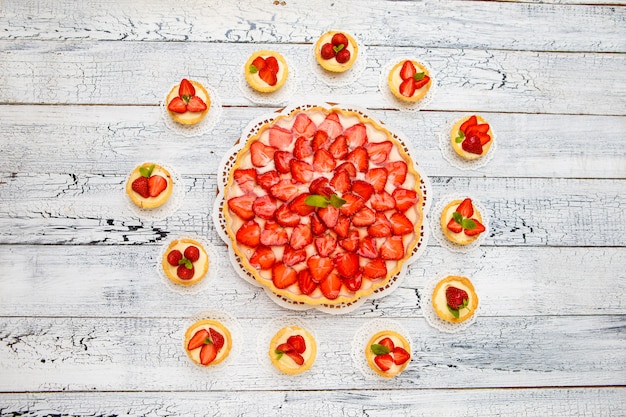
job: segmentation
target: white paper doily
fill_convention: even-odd
[[[445,196],[438,200],[430,214],[437,217],[431,219],[430,224],[433,235],[441,246],[453,252],[462,253],[467,253],[479,247],[486,238],[489,232],[489,220],[485,209],[480,202],[471,196],[463,194],[453,194]],[[476,240],[466,245],[461,245],[451,241],[445,236],[442,229],[440,220],[443,209],[447,205],[452,201],[457,200],[463,200],[470,197],[475,208],[481,215],[485,231],[480,234]]]
[[[387,378],[383,377],[372,370],[367,361],[365,354],[365,350],[369,342],[370,338],[380,331],[387,330],[395,331],[403,336],[409,343],[410,348],[409,352],[411,356],[407,368],[411,366],[410,361],[412,361],[414,356],[414,350],[412,341],[406,329],[399,323],[393,320],[385,318],[379,318],[368,322],[359,329],[358,329],[353,338],[350,352],[355,366],[363,375],[366,379],[373,380],[383,380],[391,383],[398,378],[401,374],[393,378]]]
[[[125,192],[128,209],[136,216],[145,221],[157,221],[162,220],[170,216],[180,208],[185,194],[185,186],[182,178],[173,167],[168,164],[157,161],[147,161],[137,166],[147,163],[159,165],[166,169],[170,174],[172,181],[173,190],[169,198],[164,204],[159,207],[150,209],[143,209],[136,205]],[[134,169],[128,175],[124,184],[125,187],[131,176]]]
[[[262,105],[279,105],[287,103],[290,100],[297,88],[298,80],[298,70],[289,60],[285,59],[287,63],[288,71],[287,79],[281,88],[274,92],[264,93],[254,90],[248,83],[243,73],[239,78],[239,88],[242,94],[249,100],[254,103]],[[247,71],[244,61],[242,65],[243,71]]]
[[[221,100],[217,92],[212,86],[204,84],[203,85],[209,94],[211,101],[210,107],[205,117],[198,123],[191,125],[183,125],[173,120],[167,108],[167,96],[173,87],[174,88],[179,85],[175,83],[168,91],[164,98],[160,103],[161,115],[167,127],[176,133],[186,137],[194,137],[203,135],[210,132],[215,126],[221,118],[222,112],[222,105]]]
[[[473,114],[467,114],[463,116],[456,118],[448,123],[440,133],[439,136],[439,145],[443,157],[453,166],[462,170],[475,170],[486,166],[492,159],[497,147],[496,132],[491,125],[492,137],[491,139],[492,143],[488,152],[479,158],[472,160],[465,159],[456,153],[450,142],[450,134],[453,127],[459,120],[470,116]]]
[[[161,282],[171,290],[184,295],[195,294],[204,291],[208,288],[210,282],[216,275],[220,269],[219,264],[219,255],[207,239],[198,235],[188,234],[169,238],[161,247],[157,261],[156,269],[161,279]],[[186,238],[198,241],[206,251],[209,263],[207,273],[199,282],[187,286],[175,283],[168,278],[163,269],[162,264],[163,257],[166,255],[166,251],[169,245],[175,240],[185,239]]]
[[[413,57],[400,57],[391,61],[384,65],[380,73],[379,80],[379,89],[385,100],[396,109],[403,112],[416,112],[427,106],[432,100],[436,92],[438,83],[437,84],[436,75],[428,65],[420,61]],[[395,97],[390,91],[388,83],[388,76],[394,65],[405,60],[419,61],[428,71],[432,81],[429,89],[425,96],[420,100],[416,102],[404,102]]]
[[[257,350],[258,360],[262,367],[268,371],[276,375],[287,379],[295,377],[303,377],[311,371],[310,369],[299,374],[292,375],[286,374],[277,369],[272,363],[269,357],[269,350],[271,341],[278,331],[285,327],[294,326],[300,327],[310,333],[316,343],[317,357],[319,354],[319,345],[317,345],[317,338],[315,333],[309,325],[305,321],[298,317],[294,316],[285,316],[287,317],[276,318],[266,323],[257,336]],[[315,363],[311,366],[315,367]]]
[[[226,231],[226,221],[222,210],[225,204],[224,189],[227,184],[230,172],[236,160],[237,153],[245,146],[248,139],[255,135],[262,126],[270,122],[280,115],[288,114],[296,110],[304,110],[318,106],[332,109],[334,107],[356,112],[367,118],[377,121],[378,119],[370,115],[367,111],[355,106],[337,105],[332,105],[328,103],[308,103],[283,109],[282,111],[261,117],[250,122],[236,145],[225,154],[218,168],[218,195],[215,200],[213,211],[213,220],[218,233],[229,249],[229,258],[232,265],[238,275],[248,282],[258,287],[262,287],[272,301],[285,308],[298,311],[314,309],[331,314],[345,314],[356,310],[369,299],[377,299],[388,295],[398,288],[406,275],[409,265],[416,261],[426,249],[429,235],[428,220],[427,216],[432,202],[432,187],[430,181],[412,157],[413,166],[420,177],[420,188],[422,196],[423,220],[420,231],[420,236],[411,256],[404,262],[400,271],[390,279],[387,284],[377,289],[371,294],[347,303],[326,304],[314,305],[294,301],[275,293],[255,279],[253,274],[244,267],[242,261],[233,249],[231,240]],[[414,155],[411,149],[410,142],[387,128],[389,132],[401,145],[409,155]]]
[[[446,321],[440,318],[435,311],[432,304],[432,298],[433,292],[437,284],[443,279],[448,276],[463,276],[463,273],[451,272],[446,272],[427,282],[424,287],[422,298],[422,311],[426,320],[430,326],[442,332],[449,333],[455,333],[466,329],[475,322],[480,310],[480,301],[473,315],[468,319],[459,323],[454,323]],[[476,284],[472,281],[476,293],[479,294]]]
[[[220,370],[225,367],[232,361],[238,357],[241,351],[244,341],[241,326],[235,318],[223,311],[210,311],[200,312],[189,318],[181,332],[180,339],[182,342],[181,346],[186,360],[190,367],[195,369],[199,372],[214,371]],[[232,343],[229,355],[219,364],[206,366],[196,363],[190,359],[187,354],[185,342],[185,334],[189,327],[200,320],[214,320],[220,322],[228,329],[231,335],[231,339]]]
[[[321,67],[317,61],[315,51],[315,47],[316,43],[314,43],[309,56],[309,66],[317,78],[329,87],[343,87],[352,84],[362,77],[362,75],[367,65],[367,51],[365,46],[361,41],[351,34],[357,43],[358,47],[358,55],[352,66],[347,70],[343,72],[334,72],[328,71]]]

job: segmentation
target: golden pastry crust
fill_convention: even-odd
[[[206,319],[195,323],[187,329],[185,336],[184,349],[191,361],[201,366],[213,366],[218,364],[225,360],[229,355],[232,348],[232,337],[230,331],[220,322],[216,320]],[[213,361],[207,365],[202,365],[200,361],[200,354],[201,348],[197,348],[192,350],[188,349],[189,342],[196,332],[202,329],[209,330],[207,329],[212,328],[221,334],[224,339],[224,345],[217,353],[217,355]]]
[[[143,209],[151,209],[159,207],[166,203],[170,197],[174,187],[174,183],[170,174],[164,167],[150,162],[146,162],[136,167],[131,174],[126,184],[126,192],[133,203]],[[140,168],[148,168],[152,165],[155,165],[151,175],[160,175],[167,180],[167,188],[157,196],[145,198],[132,189],[132,184],[137,178],[141,177]]]
[[[433,291],[432,298],[432,302],[433,308],[437,315],[442,319],[449,322],[456,323],[464,322],[473,316],[478,306],[478,297],[471,282],[467,277],[457,276],[447,276],[438,283]],[[450,311],[448,307],[445,293],[448,286],[453,286],[457,288],[462,289],[468,293],[468,303],[467,308],[463,308],[459,309],[459,318],[455,317]]]
[[[207,274],[210,261],[204,248],[197,240],[186,238],[182,238],[171,242],[165,252],[162,259],[162,267],[167,277],[176,284],[187,286],[193,285],[201,281]],[[196,262],[193,262],[194,270],[194,274],[192,278],[188,280],[184,280],[178,277],[177,272],[178,266],[174,266],[170,265],[167,258],[169,253],[174,250],[179,250],[182,254],[188,246],[194,246],[199,249],[200,257]]]
[[[451,241],[460,245],[467,245],[477,240],[480,236],[480,234],[469,236],[463,231],[456,233],[448,229],[447,225],[453,217],[453,213],[455,212],[457,207],[461,204],[462,200],[453,200],[443,208],[440,219],[440,224],[444,235]],[[473,213],[472,217],[482,223],[482,218],[481,213],[477,210],[476,206],[472,203],[474,213]]]
[[[268,354],[271,362],[278,370],[286,374],[293,375],[299,374],[306,371],[311,368],[315,360],[317,351],[315,339],[307,330],[297,326],[290,326],[280,329],[272,339],[270,343]],[[305,341],[306,346],[306,350],[301,354],[305,362],[301,365],[296,364],[293,359],[286,354],[280,354],[276,353],[277,346],[287,342],[288,338],[295,335],[301,335]]]
[[[281,88],[287,80],[288,74],[288,66],[286,61],[280,53],[270,50],[261,50],[253,53],[244,65],[244,73],[246,80],[250,87],[257,91],[264,93],[269,93],[274,92]],[[270,85],[260,78],[259,73],[250,71],[250,67],[253,61],[259,56],[265,59],[271,56],[275,57],[279,65],[279,70],[277,74],[277,82],[274,86]]]
[[[349,33],[338,31],[328,31],[321,36],[316,43],[314,51],[315,51],[315,56],[317,61],[321,67],[330,72],[334,72],[339,73],[344,72],[351,68],[358,56],[359,47],[355,39]],[[327,60],[321,57],[321,49],[324,44],[331,42],[332,37],[337,33],[341,33],[345,35],[348,40],[349,44],[347,48],[350,52],[350,59],[344,63],[340,63],[334,58],[332,58]]]
[[[459,156],[467,160],[475,160],[480,158],[487,154],[489,151],[493,142],[493,132],[490,125],[487,133],[491,138],[491,140],[482,146],[483,154],[478,154],[472,153],[465,151],[462,147],[462,141],[458,142],[457,143],[456,139],[459,135],[460,128],[462,124],[468,120],[471,116],[467,116],[457,121],[453,126],[450,132],[450,142],[453,149]],[[478,124],[489,124],[484,118],[479,115],[475,115],[477,119]]]
[[[209,94],[203,85],[198,82],[191,80],[188,81],[194,86],[197,96],[202,99],[207,106],[206,110],[199,112],[192,112],[178,113],[167,110],[175,122],[184,125],[191,125],[199,123],[207,114],[211,105],[211,99]],[[166,99],[166,103],[169,104],[179,93],[179,85],[175,85],[170,91]]]
[[[393,364],[389,370],[385,371],[381,370],[374,361],[376,355],[372,350],[371,346],[374,344],[378,344],[381,340],[388,337],[393,341],[395,346],[404,348],[411,356],[412,354],[410,344],[404,336],[392,330],[383,330],[372,336],[368,342],[364,350],[367,362],[371,369],[379,375],[386,378],[392,378],[398,375],[404,371],[410,362],[410,360],[408,360],[404,363],[400,365]]]
[[[388,75],[388,85],[392,94],[398,99],[405,102],[414,103],[424,98],[432,86],[432,77],[425,85],[418,89],[416,89],[413,95],[409,97],[405,96],[400,93],[400,86],[403,81],[400,76],[400,72],[405,61],[403,60],[393,66]],[[430,77],[430,74],[427,68],[419,62],[414,60],[410,60],[415,67],[417,72],[421,72]]]

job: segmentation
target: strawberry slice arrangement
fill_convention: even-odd
[[[399,74],[402,81],[399,87],[399,93],[405,97],[412,97],[418,89],[422,88],[430,82],[431,78],[423,72],[418,72],[413,62],[409,60],[405,60],[403,63]]]
[[[374,361],[375,363],[382,372],[387,372],[395,365],[402,365],[411,359],[410,353],[402,347],[395,345],[391,338],[385,337],[378,342],[370,346],[371,351],[375,354]]]
[[[459,233],[463,232],[468,236],[476,236],[482,233],[486,230],[485,226],[479,222],[476,218],[473,218],[474,212],[472,201],[470,198],[465,198],[459,205],[453,213],[453,216],[447,224],[447,229],[454,233]]]
[[[302,355],[307,349],[306,343],[304,337],[300,335],[293,335],[288,338],[286,342],[278,345],[274,351],[276,355],[276,360],[280,360],[285,354],[293,360],[293,362],[299,366],[303,365],[305,361]]]
[[[334,58],[338,63],[343,64],[349,61],[351,57],[351,53],[348,49],[349,41],[345,34],[341,33],[335,33],[332,37],[330,42],[325,43],[322,45],[320,53],[322,58],[325,60],[329,60]]]
[[[491,141],[491,137],[488,133],[490,129],[490,125],[487,123],[483,123],[479,124],[476,116],[472,115],[469,119],[462,123],[458,131],[458,135],[455,139],[455,143],[460,143],[463,150],[469,153],[480,155],[483,155],[483,146]]]
[[[173,98],[168,104],[168,110],[175,113],[196,112],[202,112],[207,110],[207,105],[201,98],[196,95],[196,91],[194,85],[188,80],[183,78],[180,83],[179,86],[178,96]]]
[[[457,320],[460,316],[460,310],[468,307],[469,302],[469,298],[468,294],[465,290],[452,286],[448,286],[445,293],[447,303],[447,307],[449,311]]]
[[[152,175],[155,167],[155,163],[149,166],[143,166],[139,168],[140,176],[133,181],[131,185],[133,191],[139,194],[142,198],[157,197],[168,187],[168,183],[166,179],[159,175]]]
[[[240,153],[225,193],[226,208],[230,216],[229,233],[238,251],[247,261],[256,279],[276,292],[289,298],[315,304],[353,300],[370,293],[387,282],[411,252],[417,241],[422,219],[419,177],[407,164],[412,164],[407,156],[403,157],[398,145],[387,132],[356,113],[314,108],[280,117],[260,130],[250,141],[244,153]]]
[[[273,56],[269,56],[265,58],[258,56],[253,61],[249,66],[248,71],[252,74],[258,74],[261,79],[266,83],[271,86],[275,86],[278,80],[277,75],[279,71],[279,67],[278,60]]]
[[[200,257],[200,251],[198,247],[191,245],[185,249],[183,253],[177,249],[170,251],[167,255],[167,262],[172,266],[177,267],[177,276],[183,280],[191,280],[194,276],[195,273],[194,262],[198,261]]]
[[[202,365],[206,366],[211,364],[216,358],[218,354],[223,347],[225,342],[224,336],[216,330],[210,327],[209,330],[203,329],[198,330],[191,338],[188,343],[187,350],[190,352],[200,348],[199,358]]]

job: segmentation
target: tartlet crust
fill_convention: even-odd
[[[153,209],[161,206],[167,202],[172,193],[174,185],[171,175],[167,169],[157,164],[150,162],[146,162],[136,167],[132,172],[126,184],[126,193],[134,204],[143,209]],[[132,189],[132,184],[135,179],[141,176],[140,168],[145,167],[149,167],[154,164],[155,166],[152,175],[161,175],[167,180],[167,188],[162,193],[155,197],[151,197],[145,198],[143,197]]]

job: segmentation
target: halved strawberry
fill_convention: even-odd
[[[351,220],[353,225],[357,227],[364,227],[372,225],[376,219],[376,212],[369,207],[365,206],[358,211],[353,215]]]
[[[292,335],[287,339],[287,343],[293,347],[295,351],[301,354],[305,352],[306,350],[306,343],[304,337],[300,335]]]
[[[362,197],[365,201],[369,200],[369,199],[374,192],[374,188],[369,182],[361,180],[354,180],[351,185],[351,191],[356,194]]]
[[[288,148],[292,141],[293,137],[291,131],[278,126],[274,126],[269,129],[269,144],[274,147],[281,150]]]
[[[387,274],[386,262],[379,258],[371,260],[364,265],[362,269],[363,275],[370,279],[375,279],[385,277]]]
[[[268,56],[265,60],[266,65],[270,68],[273,72],[278,73],[279,69],[279,66],[278,61],[275,56]]]
[[[252,208],[253,204],[257,197],[255,194],[249,193],[251,194],[247,194],[229,199],[228,202],[229,209],[243,220],[249,220],[254,219],[255,215]]]
[[[184,251],[184,257],[188,259],[188,260],[192,262],[196,262],[199,258],[200,256],[200,252],[199,248],[193,245],[189,245]]]
[[[178,266],[177,271],[177,275],[180,279],[184,280],[188,280],[192,279],[195,273],[195,269],[192,264],[191,268],[187,268],[185,264],[183,264]]]
[[[372,168],[366,172],[365,177],[365,181],[372,185],[375,191],[379,192],[383,191],[387,182],[388,174],[387,170],[384,168]]]
[[[282,201],[287,201],[291,200],[294,196],[298,194],[299,190],[298,186],[288,179],[283,179],[276,184],[271,187],[269,193],[275,198]]]
[[[313,151],[316,151],[320,149],[328,149],[332,142],[332,139],[330,139],[325,131],[321,131],[317,130],[314,135],[311,143]]]
[[[316,194],[324,196],[329,198],[333,192],[332,188],[329,186],[329,182],[328,178],[323,177],[319,177],[312,181],[309,187],[310,194]]]
[[[393,362],[397,365],[401,365],[408,361],[410,359],[410,355],[404,348],[397,346],[399,347],[394,347],[392,351],[391,350],[391,355],[393,359]]]
[[[293,124],[292,128],[292,132],[297,136],[301,136],[305,138],[311,138],[317,130],[317,127],[313,121],[304,113],[299,113],[296,117]]]
[[[217,350],[218,351],[224,346],[225,340],[222,334],[212,328],[209,328],[210,336],[211,341]]]
[[[482,146],[483,146],[491,140],[491,136],[490,135],[486,133],[479,132],[475,134],[477,135],[479,139]]]
[[[319,217],[317,213],[312,213],[309,218],[310,218],[311,229],[312,229],[313,234],[318,235],[322,233],[327,230],[327,228],[324,223]]]
[[[361,287],[362,285],[362,281],[363,275],[359,272],[349,277],[343,277],[343,282],[347,289],[354,292],[358,291]]]
[[[309,224],[299,223],[293,230],[290,239],[290,245],[293,249],[298,250],[303,248],[310,244],[313,240],[313,237],[311,227]]]
[[[252,248],[257,247],[260,243],[261,230],[260,226],[255,220],[250,220],[245,223],[237,230],[236,235],[236,240],[240,243],[244,245]]]
[[[359,270],[359,257],[356,253],[348,252],[344,252],[338,254],[333,257],[333,262],[338,273],[342,276],[348,278],[356,274]]]
[[[335,169],[335,173],[339,173],[339,172],[343,171],[347,172],[350,179],[355,178],[357,173],[356,168],[353,163],[349,162],[345,162],[341,164]]]
[[[475,135],[473,135],[465,138],[461,144],[462,149],[469,153],[481,155],[483,153],[482,144],[479,137]]]
[[[490,128],[489,124],[485,123],[481,124],[478,124],[472,125],[466,128],[465,132],[464,130],[466,136],[470,136],[474,134],[481,133],[488,133],[488,132]]]
[[[333,177],[330,181],[330,185],[339,193],[344,193],[351,188],[351,182],[349,174],[344,170],[335,173]]]
[[[334,228],[338,222],[339,216],[339,209],[338,209],[331,205],[326,206],[328,207],[318,209],[317,213],[320,219],[324,224],[328,228]]]
[[[331,259],[317,255],[311,255],[307,260],[307,264],[309,268],[313,282],[319,283],[323,281],[330,273],[334,268],[334,266]]]
[[[463,229],[462,225],[457,222],[456,221],[453,217],[448,223],[446,227],[447,227],[447,229],[454,233],[459,233],[463,231]]]
[[[313,151],[311,141],[303,136],[299,136],[296,140],[294,147],[293,153],[294,157],[302,160],[312,155]]]
[[[396,207],[400,212],[404,212],[415,205],[418,201],[418,197],[416,191],[402,188],[398,188],[392,192],[392,196],[396,203]]]
[[[382,244],[379,249],[380,257],[385,260],[401,260],[404,256],[404,248],[402,238],[402,236],[393,236],[386,239]]]
[[[134,191],[140,195],[144,198],[148,198],[150,197],[149,186],[149,182],[148,178],[141,176],[140,176],[133,181],[131,185],[133,191]]]
[[[264,195],[255,199],[254,203],[252,208],[254,213],[259,217],[265,219],[270,220],[274,218],[277,207],[275,199],[268,195]]]
[[[202,346],[200,353],[200,363],[205,366],[210,364],[210,363],[214,361],[217,355],[217,349],[214,344],[210,343]]]
[[[343,132],[343,128],[340,123],[339,118],[337,113],[332,112],[327,115],[325,119],[318,127],[318,131],[326,132],[329,138],[333,140],[339,135]]]
[[[284,174],[290,172],[290,161],[295,159],[294,155],[290,152],[284,151],[276,151],[274,154],[274,163],[277,171]]]
[[[390,194],[385,191],[373,194],[370,200],[370,204],[373,209],[377,211],[385,211],[390,210],[395,208],[395,200]]]
[[[340,246],[344,249],[349,252],[353,252],[357,250],[359,243],[359,232],[355,229],[350,229],[347,237],[339,240],[338,242]]]
[[[424,75],[424,77],[420,80],[415,81],[415,89],[419,89],[423,87],[430,82],[430,78],[428,75]]]
[[[353,151],[349,153],[347,157],[347,161],[353,163],[356,169],[361,172],[367,172],[369,165],[368,155],[367,150],[363,147],[356,147]]]
[[[340,160],[345,159],[348,153],[348,149],[347,140],[345,135],[339,135],[329,147],[328,149],[330,153],[335,159]]]
[[[252,255],[249,260],[250,264],[255,268],[263,270],[269,269],[275,264],[276,258],[274,253],[270,247],[264,246],[258,246],[255,251]]]
[[[183,258],[183,254],[178,250],[173,250],[168,253],[167,258],[167,262],[172,266],[177,266],[179,265],[179,261]]]
[[[462,123],[459,130],[460,130],[464,133],[466,133],[469,127],[477,125],[477,117],[474,115],[470,116],[465,122]]]
[[[314,241],[315,246],[319,255],[323,257],[327,257],[336,249],[337,243],[336,237],[329,233],[322,235],[315,238]]]
[[[340,215],[338,220],[337,223],[333,229],[334,232],[340,237],[344,238],[348,237],[349,230],[351,223],[350,219],[346,216]]]
[[[343,284],[341,279],[337,271],[333,271],[327,275],[324,280],[321,281],[319,285],[322,292],[325,297],[330,300],[336,299],[339,295],[341,288]]]
[[[168,183],[166,179],[159,175],[153,175],[148,178],[148,188],[150,197],[156,197],[162,193],[168,187]]]
[[[252,65],[255,67],[256,73],[267,66],[266,61],[263,57],[259,56],[257,56],[253,61],[251,65]]]
[[[205,329],[200,329],[193,335],[188,344],[187,349],[191,351],[192,350],[196,349],[204,345],[207,341],[207,339],[210,339],[210,335],[208,331]]]
[[[378,355],[374,357],[374,361],[379,368],[380,369],[384,372],[389,370],[393,364],[393,359],[391,355],[389,354],[385,354],[381,355]]]
[[[285,266],[289,267],[297,264],[306,260],[306,251],[302,249],[297,250],[293,248],[289,245],[286,245],[284,249],[283,254],[282,261]]]
[[[391,353],[395,347],[395,345],[393,341],[388,337],[386,337],[382,339],[377,343],[388,348]]]
[[[388,173],[388,181],[392,184],[396,186],[401,186],[405,181],[407,173],[408,167],[404,161],[393,161],[395,162],[390,162],[385,165]]]
[[[384,142],[368,143],[365,147],[371,162],[377,165],[381,165],[386,162],[393,146],[392,142],[388,141],[382,141]]]
[[[306,162],[301,161],[294,158],[290,163],[290,170],[294,181],[302,183],[308,183],[312,180],[314,172],[313,166]]]
[[[410,79],[403,80],[399,87],[399,91],[402,96],[408,97],[412,97],[414,94],[416,90],[416,83],[414,79],[415,78],[408,78]]]
[[[313,162],[313,168],[318,172],[330,172],[334,170],[336,165],[335,160],[329,151],[325,149],[319,149],[314,153]]]
[[[464,218],[470,218],[473,216],[474,212],[473,204],[471,199],[469,198],[465,198],[457,207],[455,211],[459,213]]]
[[[277,289],[284,289],[297,282],[297,272],[292,268],[287,266],[282,263],[276,263],[272,268],[272,280]]]
[[[298,272],[298,282],[300,290],[303,294],[307,295],[312,293],[317,287],[317,282],[313,281],[310,269],[306,268]]]
[[[172,112],[179,113],[181,114],[186,112],[187,110],[187,105],[185,101],[180,97],[174,97],[170,102],[168,105],[168,110]]]
[[[359,247],[357,251],[357,254],[365,258],[370,259],[375,259],[379,257],[379,252],[376,246],[376,239],[370,236],[366,236],[359,242]]]
[[[391,224],[393,235],[403,235],[411,233],[414,231],[414,225],[407,216],[399,212],[395,212],[390,216],[389,220]]]
[[[289,351],[291,352],[286,352],[286,356],[287,355],[292,359],[293,359],[296,364],[300,365],[300,366],[304,364],[304,359],[301,354],[298,353],[294,351]]]
[[[352,149],[362,146],[366,144],[368,140],[365,125],[361,123],[358,123],[346,129],[343,134],[346,136],[348,146]]]
[[[291,211],[303,217],[308,215],[315,211],[315,207],[307,204],[306,199],[312,194],[306,193],[301,193],[292,199],[288,204]]]
[[[193,98],[192,96],[187,104],[187,111],[192,112],[202,112],[208,109],[206,104],[201,98],[197,96],[193,96]]]
[[[369,236],[376,237],[389,237],[392,233],[392,225],[390,221],[384,213],[380,212],[375,212],[375,221],[368,227],[367,232]]]
[[[280,181],[280,175],[276,170],[272,170],[257,175],[256,179],[258,184],[265,190],[269,192],[272,186],[276,184]]]
[[[413,63],[409,60],[405,60],[403,64],[399,74],[402,80],[405,80],[413,78],[416,73],[416,69]]]
[[[289,204],[283,204],[276,210],[275,215],[275,221],[279,224],[284,227],[292,227],[298,225],[300,222],[300,216],[296,213],[292,212],[290,208],[289,209]]]
[[[271,86],[273,86],[277,84],[277,73],[267,66],[263,68],[258,72],[260,78],[266,83]]]
[[[183,99],[187,103],[191,97],[195,96],[196,90],[195,92],[195,88],[191,82],[187,79],[183,78],[180,83],[179,86],[179,97]]]
[[[477,220],[473,218],[470,220],[473,220],[476,225],[477,226],[473,229],[465,229],[464,233],[468,236],[475,236],[485,231],[486,229],[484,225],[482,224]]]
[[[276,148],[266,145],[258,141],[256,141],[250,145],[251,158],[252,164],[257,167],[265,167],[269,162],[273,161],[274,155]]]
[[[356,194],[349,192],[346,193],[341,196],[347,202],[341,206],[340,209],[341,214],[347,216],[351,216],[364,207],[365,203],[362,197]]]
[[[236,169],[233,174],[234,179],[238,185],[240,189],[246,193],[251,192],[256,184],[257,172],[253,167],[248,169]]]
[[[265,224],[264,228],[260,236],[260,243],[266,246],[281,246],[285,245],[288,241],[288,234],[286,230],[276,222],[268,220]]]

